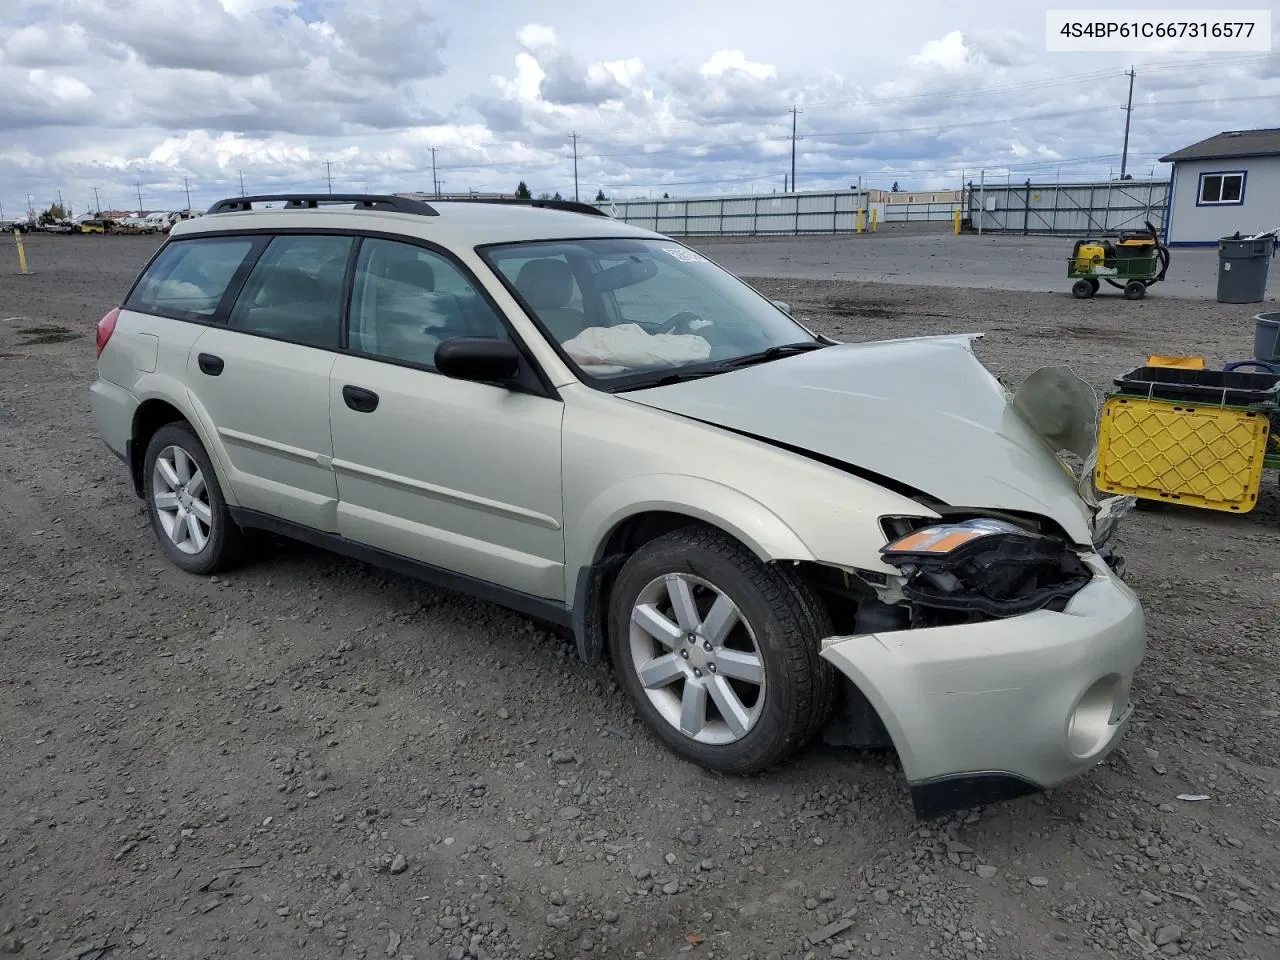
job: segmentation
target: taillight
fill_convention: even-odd
[[[96,343],[97,356],[100,356],[112,335],[114,331],[120,312],[120,308],[114,308],[103,317],[97,324]]]

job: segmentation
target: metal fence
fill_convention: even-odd
[[[670,236],[755,236],[854,233],[858,228],[858,210],[863,210],[862,230],[868,230],[873,210],[879,224],[951,222],[959,208],[967,228],[987,232],[1082,234],[1142,228],[1146,220],[1162,230],[1168,203],[1168,182],[1160,179],[1064,184],[1052,183],[974,183],[967,199],[956,203],[885,203],[864,190],[651,200],[617,200],[595,204],[616,218]]]
[[[963,201],[956,202],[908,203],[887,203],[878,205],[882,211],[880,220],[887,223],[943,222],[952,222],[957,209],[963,210]]]
[[[693,199],[635,200],[596,203],[598,207],[620,220],[672,236],[739,236],[849,233],[857,230],[857,212],[860,207],[867,217],[868,201],[866,191],[847,190],[811,193],[787,193]]]
[[[972,228],[988,232],[1003,232],[1069,234],[1091,234],[1124,230],[1141,230],[1147,221],[1162,231],[1167,211],[1169,187],[1168,180],[1128,180],[1065,184],[973,184],[969,192],[968,215]]]

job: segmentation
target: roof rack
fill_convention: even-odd
[[[606,212],[587,203],[568,200],[537,199],[513,197],[441,197],[438,202],[458,202],[519,205],[558,210],[596,216],[610,216]]]
[[[428,216],[438,216],[438,211],[428,204],[419,200],[388,195],[348,194],[278,194],[228,198],[217,202],[208,209],[207,214],[250,211],[254,204],[283,203],[285,209],[318,209],[321,204],[353,204],[360,209],[379,210]]]

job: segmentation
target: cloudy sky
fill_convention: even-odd
[[[829,0],[649,0],[627,4],[558,0],[0,0],[0,202],[8,216],[64,198],[77,213],[92,205],[95,186],[104,207],[129,208],[168,209],[186,206],[186,185],[196,209],[241,191],[310,190],[359,191],[432,190],[432,147],[443,191],[512,191],[521,179],[535,192],[574,192],[572,133],[577,133],[581,197],[686,196],[780,190],[790,169],[791,106],[798,105],[797,181],[801,189],[902,185],[903,189],[957,185],[964,176],[1078,180],[1119,171],[1129,65],[1136,69],[1129,172],[1147,176],[1159,156],[1221,130],[1280,125],[1280,54],[1214,54],[1168,51],[1141,54],[1045,53],[1044,7],[1013,0],[834,4]],[[1170,6],[1127,0],[1126,8]]]

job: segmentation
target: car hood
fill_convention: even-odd
[[[969,336],[840,344],[699,379],[619,394],[625,399],[814,454],[910,487],[952,507],[1031,513],[1053,519],[1077,544],[1090,544],[1094,509],[1081,497],[1076,480],[1029,420],[1014,407],[1011,396],[971,351]]]

